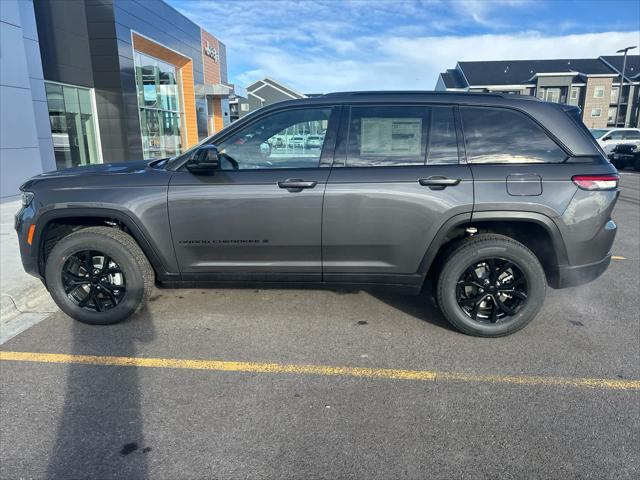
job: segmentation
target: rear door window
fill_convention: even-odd
[[[366,106],[364,107],[352,107],[349,125],[346,166],[351,167],[382,166],[422,166],[426,164],[447,164],[458,163],[457,142],[453,107],[403,106]]]
[[[628,140],[639,140],[640,138],[640,131],[625,131],[623,135],[623,139]]]
[[[460,110],[466,147],[467,159],[470,163],[480,164],[495,163],[559,163],[564,161],[567,155],[546,133],[541,127],[521,112],[500,108],[478,107],[461,107]]]

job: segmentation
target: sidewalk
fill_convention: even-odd
[[[16,233],[14,229],[14,216],[20,207],[20,200],[15,198],[0,201],[0,344],[4,343],[11,338],[47,317],[51,313],[57,311],[57,308],[40,280],[25,273],[22,267]]]

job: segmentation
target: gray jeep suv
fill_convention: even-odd
[[[472,335],[492,337],[514,333],[533,319],[542,306],[547,285],[558,288],[582,284],[599,276],[608,267],[617,225],[610,219],[618,194],[618,174],[579,119],[577,108],[516,95],[420,92],[354,92],[279,103],[254,112],[175,158],[82,167],[39,175],[23,184],[23,206],[15,221],[25,270],[41,278],[59,307],[74,319],[93,324],[109,324],[125,319],[142,306],[153,286],[277,286],[398,290],[418,295],[428,279],[444,316],[458,329]],[[311,136],[322,138],[320,148],[276,148],[274,139]]]

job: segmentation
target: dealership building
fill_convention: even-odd
[[[0,198],[17,195],[19,185],[30,176],[46,171],[90,164],[168,157],[180,153],[203,138],[219,130],[230,121],[228,97],[233,92],[227,81],[226,47],[223,43],[161,0],[1,0],[0,5],[0,91],[1,95],[0,142]]]

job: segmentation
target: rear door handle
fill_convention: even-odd
[[[454,186],[458,185],[461,181],[461,179],[450,178],[441,176],[433,176],[426,178],[422,178],[418,180],[421,186],[427,186],[433,190],[442,190],[449,186]]]
[[[299,191],[305,189],[313,188],[317,185],[317,181],[307,181],[299,179],[288,179],[278,182],[279,188],[295,191]]]

